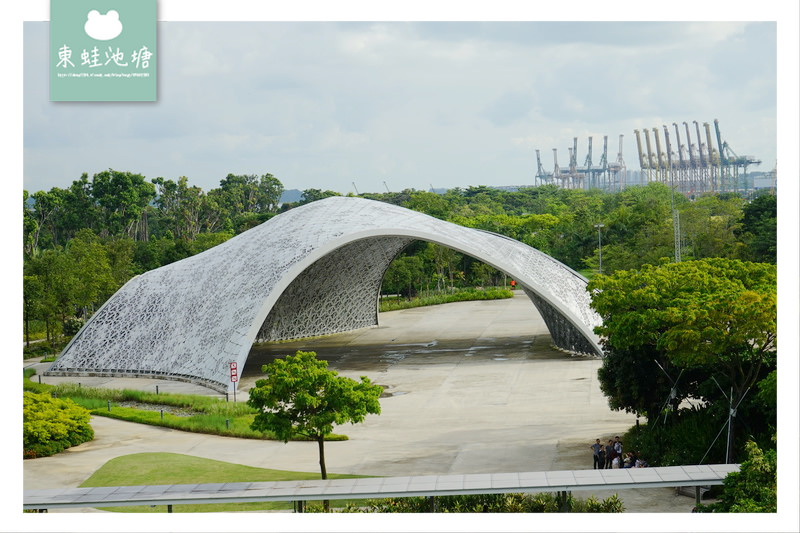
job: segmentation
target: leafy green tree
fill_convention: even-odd
[[[770,421],[775,421],[777,417],[777,370],[773,370],[763,379],[757,383],[758,391],[756,395],[756,400],[762,410],[766,415],[766,419]],[[776,429],[773,424],[772,428],[773,432]]]
[[[38,191],[32,194],[33,203],[31,207],[28,206],[28,198],[27,193],[24,193],[25,228],[27,231],[25,235],[25,252],[30,257],[36,254],[38,251],[42,234],[48,226],[52,227],[53,222],[62,206],[63,200],[63,195],[59,189],[53,188],[50,192]],[[51,241],[52,239],[52,229],[51,231]]]
[[[35,293],[38,297],[34,305],[37,312],[37,317],[45,322],[47,340],[51,341],[60,331],[59,327],[74,310],[75,293],[77,292],[77,279],[74,274],[74,265],[65,252],[58,250],[44,250],[25,263],[25,275],[30,276],[35,276],[40,286]]]
[[[619,410],[646,416],[654,420],[665,406],[666,399],[670,398],[672,386],[669,375],[676,377],[680,373],[655,346],[643,344],[632,348],[619,348],[605,341],[602,366],[598,370],[598,379],[601,390],[608,400],[610,409]],[[685,396],[691,393],[688,385],[693,382],[686,376],[682,376],[679,394],[674,397],[671,406],[676,407]]]
[[[120,287],[136,274],[136,267],[134,261],[134,255],[136,248],[136,241],[126,237],[121,237],[109,240],[104,245],[106,254],[111,271],[115,289]]]
[[[83,229],[67,244],[66,254],[70,264],[69,270],[66,274],[74,277],[73,291],[71,301],[75,308],[81,312],[76,313],[86,318],[115,291],[117,287],[105,248],[98,237],[89,229]]]
[[[323,191],[319,189],[312,188],[303,190],[302,194],[301,199],[298,205],[302,205],[334,196],[341,196],[338,192],[327,190]]]
[[[493,281],[495,280],[498,273],[498,271],[489,265],[486,264],[479,261],[474,261],[469,268],[470,275],[470,279],[476,286],[485,286],[494,285]]]
[[[724,481],[723,492],[716,503],[708,505],[701,505],[697,510],[702,512],[777,513],[777,452],[773,450],[762,451],[754,441],[748,441],[745,446],[746,458],[741,464],[739,472],[733,472],[727,475]]]
[[[33,210],[31,206],[31,198],[27,190],[23,190],[23,250],[25,255],[29,257],[32,256],[36,248],[36,242],[38,238],[38,233],[39,225],[33,214]]]
[[[681,207],[680,214],[680,226],[683,237],[682,250],[682,256],[698,259],[712,257],[740,258],[744,244],[737,239],[744,202],[743,198],[737,195],[705,195]]]
[[[232,219],[241,214],[250,212],[263,213],[276,213],[284,187],[281,182],[268,172],[260,177],[256,175],[239,175],[229,174],[220,181],[220,187],[208,192],[210,196],[216,201],[218,206]]]
[[[423,254],[424,261],[433,268],[432,277],[436,284],[436,291],[441,293],[447,286],[448,280],[450,284],[450,289],[452,289],[456,280],[464,280],[465,274],[459,268],[463,255],[450,248],[432,243],[425,243],[425,248]]]
[[[763,375],[762,369],[772,369],[776,361],[776,271],[773,265],[716,258],[654,266],[646,265],[637,271],[619,271],[611,276],[596,276],[587,287],[592,295],[591,305],[602,318],[603,324],[595,329],[602,340],[606,354],[599,376],[603,390],[613,394],[623,387],[612,377],[615,372],[629,373],[642,381],[642,390],[660,388],[658,380],[646,378],[654,374],[653,361],[695,374],[672,399],[675,405],[686,396],[707,397],[713,389],[700,390],[700,382],[720,373],[725,385],[732,389],[732,403],[737,406],[747,392]],[[646,401],[640,397],[615,397],[609,401],[612,406],[631,410],[652,417],[657,411],[652,398]]]
[[[324,449],[325,436],[331,433],[335,424],[354,423],[362,422],[367,414],[380,414],[379,398],[383,390],[380,385],[375,385],[366,377],[362,376],[360,382],[340,375],[335,371],[329,370],[327,361],[317,359],[315,353],[299,351],[295,355],[276,360],[261,368],[268,376],[255,382],[255,387],[250,390],[248,404],[258,411],[251,425],[253,430],[273,432],[277,438],[286,442],[298,435],[314,440],[318,443],[321,478],[327,479]]]
[[[62,204],[52,227],[52,246],[62,245],[70,239],[81,229],[88,228],[99,234],[104,230],[101,210],[94,198],[92,188],[92,184],[87,173],[83,173],[79,179],[73,181],[69,188],[62,191]]]
[[[384,276],[383,285],[383,292],[390,294],[399,294],[409,297],[413,296],[415,292],[415,286],[419,287],[424,272],[422,259],[416,255],[398,257],[391,263]]]
[[[197,236],[190,246],[193,255],[214,247],[228,240],[233,236],[231,233],[221,232],[215,233],[202,233]]]
[[[741,225],[737,233],[747,247],[747,251],[743,255],[749,260],[776,264],[777,260],[777,196],[764,194],[757,197],[744,207]]]
[[[30,322],[43,317],[42,313],[44,290],[41,281],[37,275],[23,275],[23,316],[25,331],[25,341],[27,346],[30,346]]]
[[[599,247],[597,229],[593,228],[594,223],[604,223],[602,241],[603,273],[640,268],[644,264],[660,264],[663,258],[670,258],[674,256],[674,242],[673,221],[671,208],[672,196],[670,189],[661,183],[652,183],[643,187],[631,187],[603,199],[603,207],[597,212],[589,228],[585,224],[581,231],[588,232],[592,237],[591,254],[584,258],[584,263],[593,268],[599,263]],[[685,202],[683,196],[677,195],[675,200],[679,203]]]
[[[174,236],[191,240],[199,233],[202,225],[201,216],[205,195],[201,189],[195,186],[189,187],[187,177],[181,176],[177,182],[159,177],[152,180],[157,189],[157,195],[155,199],[155,203],[160,211],[163,228],[171,230]]]
[[[133,253],[133,262],[135,273],[140,274],[145,272],[162,266],[161,257],[162,248],[160,244],[161,239],[152,239],[148,241],[137,241]]]
[[[99,233],[102,237],[125,235],[142,241],[147,234],[145,230],[144,217],[148,205],[155,197],[155,187],[140,174],[110,169],[93,175],[91,189],[92,198],[99,209],[99,213],[102,223]]]
[[[169,232],[166,237],[159,240],[158,244],[160,248],[160,252],[159,256],[161,260],[161,266],[175,262],[184,259],[193,255],[191,244],[190,242],[184,239],[172,239],[172,236]]]
[[[89,229],[82,229],[67,245],[66,250],[45,250],[28,260],[24,266],[24,311],[26,317],[34,317],[45,321],[47,339],[51,340],[58,331],[57,324],[61,324],[61,329],[69,316],[76,315],[87,317],[117,289],[117,284],[104,246],[96,235]]]
[[[414,191],[410,196],[407,202],[406,201],[403,207],[427,214],[436,218],[447,220],[451,213],[453,206],[449,200],[441,195],[430,192],[420,191]]]
[[[261,176],[259,180],[258,187],[259,197],[258,195],[257,211],[263,213],[276,213],[280,203],[280,199],[284,190],[284,186],[276,177],[268,173]]]

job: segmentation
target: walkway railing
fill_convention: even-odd
[[[717,464],[643,468],[505,473],[387,477],[269,482],[252,482],[102,487],[29,490],[24,491],[23,508],[29,510],[39,510],[82,507],[109,507],[143,505],[166,505],[170,511],[173,504],[196,504],[283,501],[297,502],[327,500],[408,497],[432,497],[449,495],[560,492],[668,487],[695,487],[699,499],[699,486],[722,485],[726,474],[739,470],[739,464]]]

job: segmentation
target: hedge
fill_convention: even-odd
[[[23,412],[23,458],[45,457],[56,454],[69,447],[94,439],[94,433],[89,423],[90,415],[89,411],[79,406],[69,399],[54,398],[46,394],[41,394],[25,391],[24,395]]]

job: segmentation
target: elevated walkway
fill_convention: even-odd
[[[77,507],[109,507],[143,505],[164,505],[195,504],[279,501],[306,501],[408,497],[431,497],[451,495],[517,493],[565,492],[576,490],[617,490],[635,488],[680,487],[697,487],[721,484],[728,473],[739,471],[739,464],[715,464],[644,468],[449,475],[360,478],[348,479],[165,485],[79,488],[29,490],[24,492],[23,509],[38,510]]]

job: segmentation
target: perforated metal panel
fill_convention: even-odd
[[[242,369],[254,340],[280,340],[346,331],[377,324],[377,298],[383,274],[396,253],[415,239],[439,243],[482,260],[516,279],[542,312],[556,345],[565,350],[601,354],[593,329],[601,320],[590,308],[585,278],[554,259],[513,239],[448,223],[420,213],[389,204],[352,197],[333,197],[293,209],[202,253],[146,273],[129,281],[89,320],[47,372],[51,375],[93,375],[154,376],[198,382],[221,391],[230,389],[228,362],[236,361]]]

